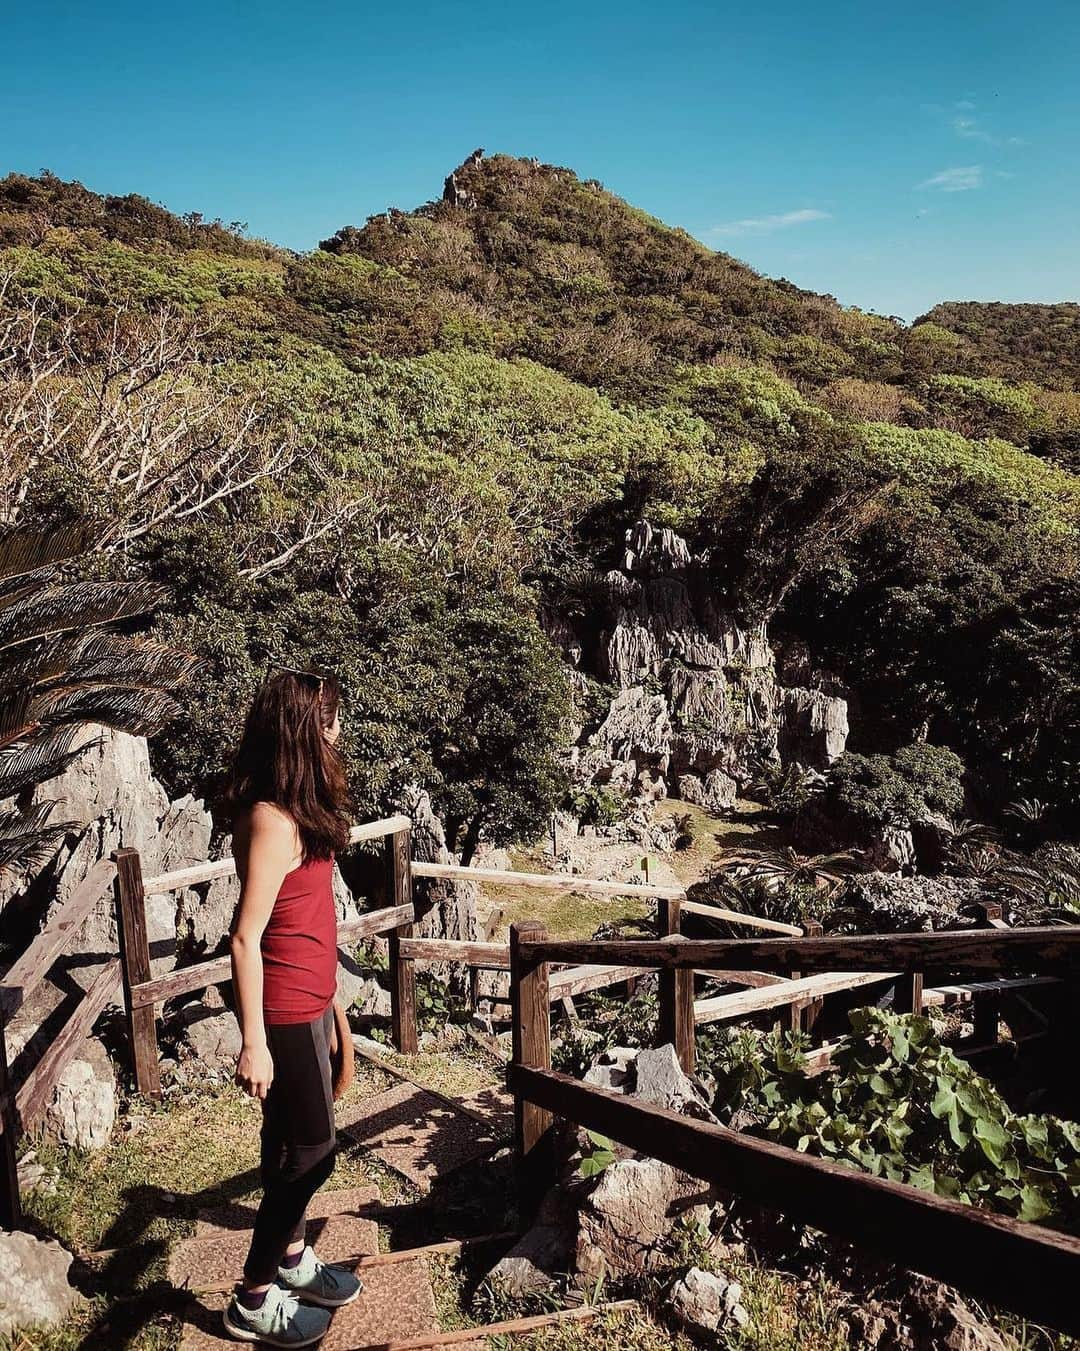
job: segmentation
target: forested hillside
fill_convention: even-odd
[[[156,633],[207,658],[204,676],[187,694],[187,717],[160,738],[156,752],[172,788],[212,792],[241,703],[272,657],[339,668],[351,695],[350,746],[360,810],[375,812],[410,782],[428,786],[456,844],[534,834],[567,791],[562,751],[589,715],[571,707],[562,658],[547,636],[555,619],[587,625],[598,577],[621,555],[625,530],[641,518],[677,529],[706,564],[716,600],[746,625],[799,637],[858,701],[852,748],[889,756],[923,740],[960,754],[970,809],[994,817],[1020,799],[1035,800],[1045,833],[1072,833],[1080,775],[1078,518],[1080,445],[1076,307],[940,305],[911,327],[763,277],[561,168],[500,156],[471,159],[453,173],[440,200],[343,229],[302,256],[245,238],[241,227],[176,217],[139,197],[104,198],[50,176],[0,180],[0,273],[7,337],[0,359],[0,407],[8,520],[86,517],[97,523],[102,571],[151,577],[165,589]]]

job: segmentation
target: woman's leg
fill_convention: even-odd
[[[263,1108],[262,1149],[263,1198],[258,1211],[244,1276],[249,1288],[273,1283],[289,1246],[299,1245],[304,1238],[306,1209],[313,1193],[327,1180],[333,1170],[336,1146],[330,1073],[329,1040],[333,1010],[311,1023],[269,1026],[268,1033],[275,1074]]]

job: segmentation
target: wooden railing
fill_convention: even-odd
[[[152,975],[144,897],[196,886],[236,873],[232,856],[143,878],[139,853],[126,848],[95,866],[53,919],[10,968],[0,987],[0,1223],[14,1227],[20,1218],[15,1149],[17,1132],[37,1126],[59,1077],[119,987],[122,991],[137,1090],[152,1097],[160,1094],[156,1011],[165,1001],[231,979],[231,958],[219,956],[156,976]],[[751,914],[688,902],[681,887],[650,883],[645,860],[645,884],[412,861],[410,818],[398,815],[352,827],[351,842],[385,840],[385,905],[338,926],[340,945],[388,933],[393,1040],[399,1051],[416,1052],[418,1041],[415,988],[415,961],[451,961],[478,971],[511,969],[511,944],[416,938],[415,926],[427,909],[413,894],[413,878],[455,881],[656,900],[658,931],[678,943],[684,915],[727,922],[799,939],[804,929]],[[694,1025],[787,1006],[796,1025],[815,1011],[826,993],[889,977],[887,973],[794,979],[799,967],[742,967],[745,949],[740,949],[740,965],[708,973],[746,987],[734,993],[694,1002],[692,970],[661,964],[659,1000],[661,1033],[675,1044],[687,1069],[693,1066]],[[4,1045],[4,1027],[56,961],[65,955],[74,936],[111,887],[114,893],[119,932],[119,955],[107,960],[57,1036],[17,1089],[11,1087]],[[568,1008],[574,996],[632,979],[658,964],[638,945],[601,944],[568,945],[568,960],[551,968],[547,998]],[[990,990],[975,1009],[989,1007]],[[941,993],[942,1000],[964,995]]]
[[[881,1256],[1072,1334],[1080,1333],[1080,1310],[1073,1293],[1080,1274],[1080,1240],[1030,1224],[991,1214],[713,1124],[703,1123],[551,1071],[549,1010],[552,964],[590,961],[655,968],[675,991],[673,1018],[661,1019],[660,1040],[692,1039],[693,974],[723,971],[807,972],[798,983],[808,986],[816,973],[853,972],[866,981],[973,973],[1010,977],[1013,972],[1037,973],[1024,983],[1052,978],[1076,984],[1080,971],[1080,927],[948,932],[857,937],[710,941],[671,938],[655,941],[578,943],[552,940],[538,921],[513,924],[510,935],[513,1054],[507,1081],[514,1096],[515,1146],[521,1210],[528,1215],[555,1180],[554,1117],[561,1117],[838,1237],[856,1242]],[[777,987],[765,986],[747,994],[767,996]]]
[[[40,1059],[25,1075],[16,1089],[11,1082],[6,1047],[5,1026],[26,1002],[56,961],[65,955],[78,932],[97,904],[107,895],[116,875],[116,867],[110,859],[97,863],[67,899],[51,922],[42,930],[9,969],[0,985],[0,1198],[0,1227],[15,1228],[21,1224],[21,1206],[17,1173],[16,1140],[21,1131],[34,1128],[41,1119],[61,1074],[75,1055],[120,983],[120,965],[115,957],[108,958]]]

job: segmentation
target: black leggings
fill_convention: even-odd
[[[267,1036],[273,1064],[273,1080],[264,1103],[261,1137],[261,1177],[264,1190],[243,1275],[251,1285],[273,1283],[288,1246],[305,1237],[307,1207],[315,1191],[328,1179],[334,1167],[336,1146],[329,1052],[334,1013],[331,1005],[322,1016],[308,1023],[267,1026]]]

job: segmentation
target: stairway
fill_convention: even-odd
[[[344,1263],[358,1271],[366,1288],[358,1301],[337,1311],[321,1346],[328,1351],[359,1351],[406,1343],[410,1346],[444,1345],[428,1265],[432,1250],[454,1249],[454,1243],[390,1253],[379,1252],[379,1226],[370,1215],[382,1209],[377,1187],[318,1192],[309,1210],[308,1238],[324,1260]],[[425,1088],[398,1071],[391,1071],[397,1081],[386,1089],[345,1107],[340,1114],[339,1132],[409,1180],[424,1194],[439,1177],[499,1147],[506,1139],[506,1099],[500,1091],[490,1089],[460,1103]],[[182,1351],[202,1351],[236,1344],[225,1333],[220,1316],[246,1254],[255,1209],[249,1204],[233,1203],[202,1212],[192,1236],[175,1246],[168,1271],[172,1284],[191,1293],[181,1344]],[[453,1343],[478,1350],[486,1344],[482,1336]]]

